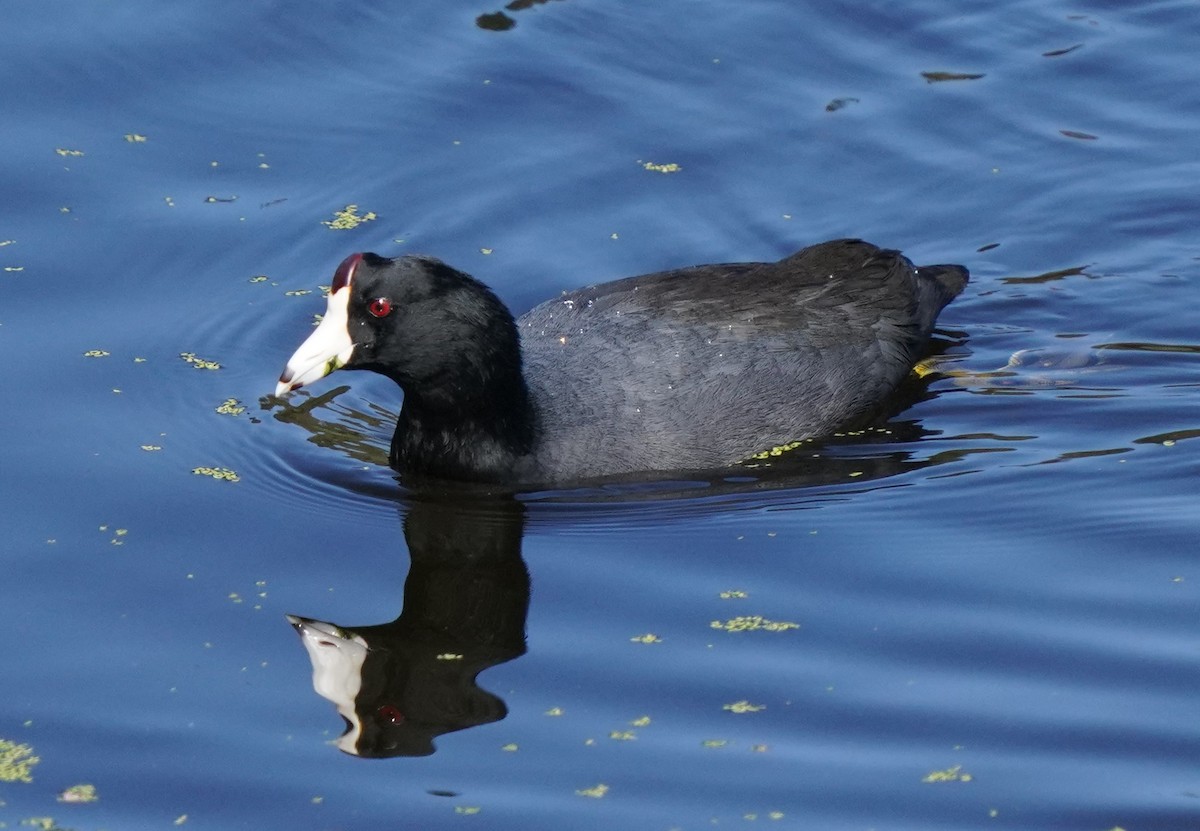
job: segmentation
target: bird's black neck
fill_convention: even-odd
[[[405,399],[391,446],[389,463],[398,472],[447,479],[494,482],[511,481],[533,449],[536,433],[536,416],[519,364],[513,372],[493,372],[484,384],[469,389],[456,385],[419,390],[405,390]]]

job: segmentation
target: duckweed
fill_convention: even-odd
[[[729,711],[738,714],[752,713],[761,711],[766,709],[766,705],[755,705],[746,700],[742,700],[734,703],[724,705],[723,710]]]
[[[791,441],[754,454],[749,457],[745,462],[767,460],[773,457],[777,457],[781,456],[785,453],[799,448],[805,444],[814,441],[810,437],[809,439],[797,440]]]
[[[238,400],[234,398],[228,398],[222,404],[215,408],[215,412],[234,416],[238,416],[246,411],[246,407]]]
[[[95,786],[91,784],[80,784],[69,787],[57,796],[58,802],[73,803],[88,803],[98,801],[99,797]]]
[[[947,782],[959,781],[962,782],[968,782],[972,780],[971,774],[962,771],[962,765],[956,765],[942,770],[936,770],[931,772],[922,778],[922,783]]]
[[[28,783],[32,781],[32,768],[40,762],[40,758],[34,755],[32,746],[12,742],[4,739],[0,739],[0,782],[23,782]]]
[[[373,211],[359,216],[357,204],[349,204],[339,211],[335,211],[333,220],[323,220],[322,224],[333,230],[345,230],[352,229],[363,223],[377,219],[377,215]]]
[[[36,816],[21,820],[21,825],[28,826],[44,831],[69,831],[71,830],[59,826],[52,817],[44,816]]]
[[[724,621],[715,620],[710,623],[711,628],[732,632],[736,632],[762,630],[779,632],[799,628],[799,624],[793,622],[779,621],[773,621],[757,615],[750,616],[740,616]]]
[[[224,480],[232,482],[237,482],[241,480],[236,472],[228,468],[196,467],[191,472],[196,475],[208,476],[218,480]]]
[[[221,365],[217,362],[199,358],[195,353],[189,352],[182,352],[179,357],[197,369],[213,370],[217,370],[221,369]]]

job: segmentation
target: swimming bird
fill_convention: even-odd
[[[641,473],[727,469],[761,451],[844,429],[876,413],[926,351],[937,315],[966,285],[969,273],[960,265],[915,266],[900,253],[853,238],[814,244],[776,262],[701,265],[591,285],[543,302],[517,319],[485,284],[435,258],[354,253],[335,272],[323,320],[289,360],[277,384],[276,396],[306,386],[337,369],[368,369],[393,379],[405,395],[390,450],[390,465],[403,474],[475,482],[549,485]]]

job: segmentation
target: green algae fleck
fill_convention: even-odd
[[[69,787],[59,794],[57,798],[59,802],[70,803],[91,803],[99,800],[99,796],[96,788],[93,784],[80,784]]]
[[[682,170],[681,166],[675,163],[662,164],[651,162],[642,162],[642,168],[648,171],[666,174],[678,172]]]
[[[732,632],[763,630],[779,632],[799,628],[799,624],[785,621],[773,621],[758,615],[740,616],[724,621],[715,620],[710,623],[711,628]]]
[[[247,408],[241,402],[234,398],[228,398],[222,404],[215,408],[216,413],[237,416],[245,412]]]
[[[217,370],[221,369],[221,365],[217,362],[199,358],[195,353],[189,352],[182,352],[179,357],[197,369],[213,370]]]
[[[192,470],[192,474],[206,476],[219,480],[223,480],[233,482],[237,482],[241,480],[236,472],[227,468],[201,467],[197,467]]]
[[[34,755],[32,746],[12,742],[4,739],[0,739],[0,782],[32,782],[32,768],[40,762],[40,758]]]
[[[971,782],[973,777],[970,774],[962,771],[962,765],[956,765],[942,770],[936,770],[931,772],[922,778],[922,783],[949,782]]]
[[[761,705],[751,704],[747,699],[729,704],[723,705],[723,710],[729,711],[738,714],[752,713],[761,711],[767,708],[765,705]]]
[[[365,214],[358,214],[358,204],[349,204],[339,211],[335,211],[333,220],[323,220],[322,224],[333,230],[345,230],[352,229],[363,223],[377,219],[377,215],[373,211]]]

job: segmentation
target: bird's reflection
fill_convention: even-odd
[[[523,507],[510,497],[451,501],[432,497],[413,500],[403,523],[411,560],[400,616],[388,624],[351,627],[288,615],[311,658],[315,691],[335,704],[348,726],[335,745],[345,752],[364,757],[425,756],[434,752],[434,739],[439,735],[500,720],[508,713],[503,700],[477,685],[478,673],[525,653],[525,623],[529,600],[529,576],[521,554]]]

